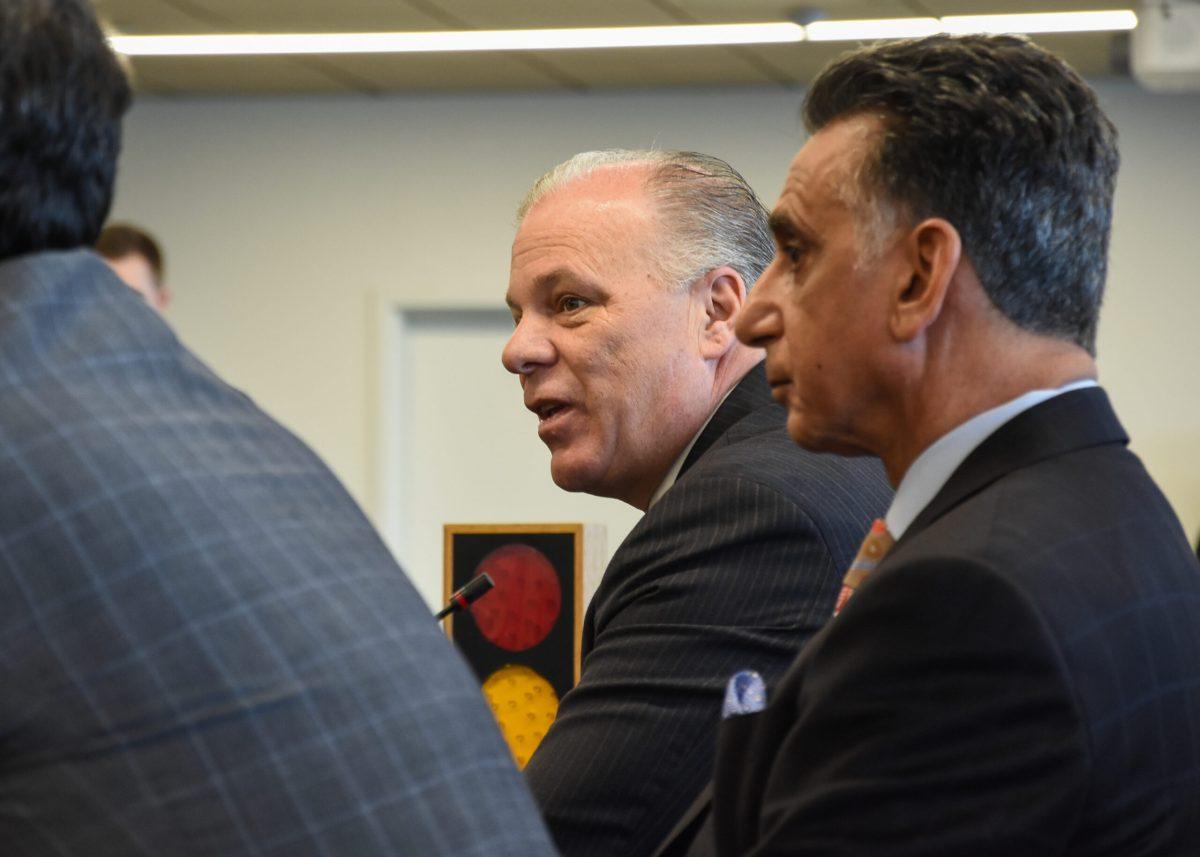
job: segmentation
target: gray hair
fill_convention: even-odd
[[[767,223],[767,212],[747,182],[733,167],[719,158],[695,152],[615,149],[580,153],[552,169],[535,182],[518,207],[518,221],[523,220],[529,210],[547,195],[569,183],[601,169],[648,167],[646,191],[655,200],[664,226],[669,230],[667,258],[661,260],[666,276],[683,289],[712,269],[727,265],[739,273],[749,289],[775,255],[773,241]]]

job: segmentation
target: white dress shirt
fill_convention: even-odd
[[[923,509],[931,502],[953,473],[971,452],[998,429],[1021,413],[1056,396],[1079,389],[1097,386],[1097,382],[1089,379],[1070,383],[1056,389],[1029,391],[1005,403],[976,415],[939,438],[922,452],[904,475],[885,518],[888,531],[898,541]]]

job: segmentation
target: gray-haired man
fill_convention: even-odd
[[[796,448],[786,435],[784,410],[773,404],[761,365],[762,351],[738,343],[732,327],[752,284],[773,255],[764,209],[739,173],[717,158],[692,153],[619,151],[580,154],[539,179],[520,208],[507,300],[517,325],[502,360],[520,378],[526,406],[538,415],[538,434],[551,450],[551,475],[560,487],[626,501],[647,513],[615,554],[584,621],[582,682],[563,699],[558,719],[527,767],[528,780],[565,855],[639,855],[651,851],[711,776],[713,743],[726,679],[733,670],[754,669],[770,684],[831,613],[841,577],[869,520],[886,508],[890,494],[878,463],[809,454]]]

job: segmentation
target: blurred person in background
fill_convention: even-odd
[[[104,228],[95,244],[95,248],[122,281],[141,295],[145,302],[160,313],[164,313],[171,301],[171,292],[165,281],[165,261],[160,245],[148,232],[134,225],[125,223],[111,223]]]

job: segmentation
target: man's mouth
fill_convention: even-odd
[[[528,409],[535,413],[538,419],[538,434],[543,441],[548,443],[563,431],[574,408],[569,401],[549,398],[534,401],[528,405]]]
[[[556,415],[567,409],[567,403],[559,401],[546,401],[536,405],[532,409],[539,419],[539,424],[551,419]]]

